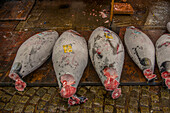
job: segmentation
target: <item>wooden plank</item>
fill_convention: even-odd
[[[19,1],[9,1],[5,2],[3,6],[1,7],[0,12],[0,20],[26,20],[27,17],[33,6],[35,2],[35,0],[23,0]]]
[[[13,31],[16,27],[18,25],[19,21],[0,21],[0,31]]]
[[[15,82],[8,77],[8,74],[18,49],[23,42],[31,36],[40,31],[29,31],[27,32],[0,32],[0,36],[3,38],[0,38],[0,85],[2,86],[7,85],[11,85]],[[40,68],[36,70],[32,73],[26,76],[23,80],[28,83],[28,86],[57,86],[57,81],[53,67],[51,58],[49,58]],[[130,58],[126,51],[125,56],[125,61],[121,79],[121,84],[124,85],[148,85],[147,81],[146,80],[141,71]],[[80,85],[102,85],[98,76],[91,62],[90,58],[89,57],[89,62],[86,68],[80,83]],[[147,35],[151,37],[151,41],[152,40],[154,44],[156,41],[164,32],[163,30],[148,30],[144,31]],[[155,83],[149,83],[149,85],[157,85],[161,83],[162,82],[159,71],[157,66],[156,64],[155,72],[158,76],[156,81],[155,79]],[[78,31],[85,38],[87,42],[89,38],[92,32],[93,31]],[[122,42],[123,40],[124,35],[125,31],[125,28],[121,28],[123,29],[120,29],[120,35]],[[63,32],[59,32],[60,35]],[[2,37],[6,35],[6,38]]]

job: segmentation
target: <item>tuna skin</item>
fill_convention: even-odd
[[[165,34],[163,35],[157,40],[156,45],[156,54],[157,62],[159,69],[161,73],[162,78],[165,80],[165,84],[168,88],[169,90],[170,88],[170,34]]]
[[[28,39],[22,44],[18,50],[14,61],[9,75],[10,78],[16,81],[15,84],[15,88],[19,91],[24,91],[25,86],[26,88],[26,83],[21,79],[26,76],[41,66],[49,57],[51,55],[53,46],[58,37],[58,33],[56,31],[48,30],[50,31],[46,31],[36,34]]]
[[[121,90],[118,87],[120,83],[121,74],[123,66],[124,60],[124,48],[122,43],[120,39],[117,34],[110,30],[106,28],[102,27],[99,27],[95,29],[91,35],[89,41],[88,40],[89,51],[90,57],[93,65],[102,83],[105,87],[105,89],[109,91],[113,91],[112,96],[113,100],[114,99],[118,98],[121,94]]]
[[[52,59],[54,68],[58,82],[59,88],[61,89],[60,93],[62,97],[67,98],[69,98],[68,102],[70,106],[71,105],[79,104],[84,102],[88,99],[84,98],[80,98],[75,95],[77,87],[85,69],[87,65],[88,61],[88,53],[86,40],[82,37],[77,32],[72,30],[68,30],[62,34],[56,42],[54,48],[53,47],[53,52]]]
[[[168,22],[167,25],[167,29],[170,33],[170,22]]]
[[[146,79],[149,81],[155,78],[156,76],[157,75],[153,74],[154,70],[155,60],[155,50],[154,46],[152,42],[149,38],[148,36],[138,29],[133,26],[129,26],[131,27],[127,27],[126,30],[124,38],[125,43],[127,50],[129,54],[132,59],[143,72]]]

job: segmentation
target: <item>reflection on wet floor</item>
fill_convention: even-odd
[[[21,30],[21,28],[25,28],[30,29],[34,28],[49,29],[63,29],[61,30],[71,29],[78,30],[76,29],[83,30],[90,30],[94,29],[99,26],[102,26],[109,27],[110,5],[110,0],[71,0],[60,0],[56,1],[52,0],[50,1],[44,0],[40,0],[42,1],[37,1],[27,20],[25,21],[21,21],[17,27],[16,30]],[[142,25],[148,26],[165,28],[165,25],[170,17],[168,10],[170,6],[170,1],[166,0],[128,0],[127,2],[131,4],[135,11],[133,15],[114,15],[113,18],[114,26],[119,27],[134,25],[135,26],[144,26]],[[114,2],[118,2],[118,0],[117,1]]]

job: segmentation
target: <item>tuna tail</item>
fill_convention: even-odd
[[[118,88],[114,89],[114,90],[111,95],[113,99],[116,99],[120,97],[121,93],[121,88]]]
[[[166,71],[165,71],[161,73],[162,78],[165,79],[165,84],[168,88],[169,90],[170,88],[170,72]]]
[[[165,78],[165,84],[168,88],[169,90],[170,88],[170,78]]]
[[[14,73],[10,73],[9,76],[9,77],[15,81],[15,88],[19,91],[24,91],[25,86],[26,88],[26,83],[20,78],[18,74],[13,72]]]
[[[78,97],[75,95],[74,95],[68,99],[68,102],[69,106],[77,105],[80,104],[85,103],[88,99],[88,98],[81,96],[83,97]]]
[[[60,79],[62,80],[60,80],[62,84],[62,87],[60,93],[62,97],[67,98],[72,97],[76,92],[76,87],[74,87],[75,81],[74,77],[72,75],[68,74],[63,74],[65,75],[62,75]]]
[[[85,103],[88,99],[85,97],[79,97],[75,95],[76,91],[76,87],[74,87],[75,83],[75,80],[73,76],[69,74],[65,74],[61,76],[61,80],[60,80],[62,84],[62,87],[60,93],[62,97],[67,98],[68,98],[68,102],[69,106],[76,105],[83,103]]]
[[[118,77],[115,69],[111,67],[106,67],[103,71],[103,72],[107,79],[104,81],[104,85],[106,90],[108,91],[112,91],[118,87],[120,83],[115,79]]]
[[[153,74],[153,70],[152,72],[151,69],[145,69],[143,72],[144,75],[147,80],[150,81],[156,78],[157,75]]]

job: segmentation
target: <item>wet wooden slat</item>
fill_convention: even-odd
[[[23,0],[19,1],[9,1],[5,2],[3,6],[1,7],[0,12],[0,20],[26,20],[27,17],[33,6],[35,2],[35,0]]]

